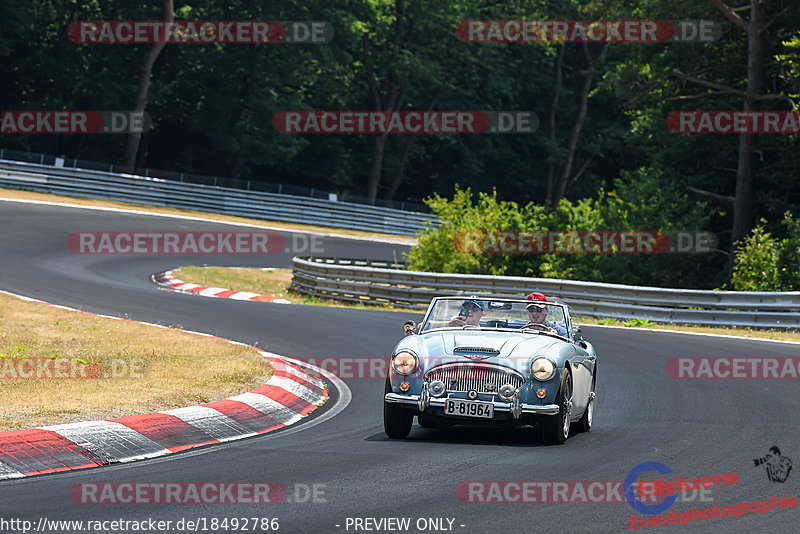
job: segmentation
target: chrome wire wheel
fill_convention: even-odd
[[[563,406],[564,410],[562,432],[564,440],[568,437],[571,423],[572,403],[573,394],[572,393],[572,382],[571,375],[568,374],[565,381],[563,395],[564,401]]]
[[[541,421],[543,436],[545,443],[556,445],[565,443],[569,435],[573,405],[573,382],[568,368],[566,368],[562,377],[560,387],[555,402],[558,406],[559,410],[557,415],[544,416]]]
[[[593,417],[595,397],[595,379],[593,375],[590,390],[588,396],[586,409],[576,426],[579,431],[583,432],[587,432],[591,429],[593,422]]]
[[[594,381],[591,386],[589,402],[587,408],[587,414],[586,418],[587,418],[588,425],[590,428],[593,422],[594,400]]]

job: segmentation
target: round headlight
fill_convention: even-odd
[[[415,370],[417,366],[417,360],[416,356],[409,352],[401,351],[392,358],[392,366],[395,371],[400,374],[407,375],[412,374]]]
[[[531,373],[537,380],[546,381],[554,376],[556,368],[552,361],[544,357],[540,357],[533,360],[531,364]]]

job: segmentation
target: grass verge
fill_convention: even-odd
[[[173,275],[182,281],[208,286],[225,288],[277,296],[298,304],[313,304],[331,306],[378,309],[390,311],[401,311],[409,313],[407,309],[389,306],[373,305],[351,305],[328,299],[313,299],[289,290],[292,276],[291,269],[262,269],[215,267],[199,267],[192,266],[179,268]],[[786,331],[715,327],[655,323],[647,320],[637,319],[625,320],[578,317],[575,322],[589,325],[594,324],[646,328],[739,336],[746,337],[800,342],[800,334]]]
[[[270,295],[285,299],[294,304],[300,304],[363,309],[379,309],[389,311],[402,311],[408,313],[408,309],[394,306],[353,303],[347,303],[334,300],[311,297],[291,290],[292,269],[265,268],[205,267],[191,266],[186,266],[174,270],[173,276],[182,281],[206,286],[250,292],[265,295]]]
[[[0,294],[0,431],[97,419],[106,419],[165,410],[223,399],[255,388],[271,377],[272,369],[260,354],[250,348],[203,336],[47,306]]]

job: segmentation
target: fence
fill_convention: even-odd
[[[423,230],[427,223],[438,225],[436,215],[367,205],[206,185],[183,183],[156,178],[19,162],[0,160],[0,186],[77,197],[113,200],[141,204],[196,210],[266,220],[314,225],[413,236]]]
[[[476,293],[497,297],[519,297],[533,291],[541,291],[549,296],[568,303],[576,315],[625,319],[639,318],[660,322],[704,325],[792,329],[800,329],[800,292],[740,292],[672,289],[553,279],[433,273],[408,271],[399,263],[353,259],[311,258],[294,257],[292,288],[305,294],[349,302],[363,302],[387,304],[414,309],[425,309],[433,296]]]

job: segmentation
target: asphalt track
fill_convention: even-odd
[[[625,503],[472,503],[459,501],[455,489],[464,481],[622,481],[638,463],[662,462],[684,478],[737,472],[738,484],[713,489],[710,496],[673,504],[675,512],[770,499],[772,495],[800,496],[800,466],[782,483],[772,482],[752,462],[777,444],[784,455],[800,463],[799,384],[792,380],[672,380],[665,372],[666,361],[673,356],[800,356],[800,345],[586,326],[583,332],[597,347],[599,370],[594,428],[590,433],[573,435],[564,446],[544,446],[528,431],[428,430],[415,426],[408,441],[389,441],[382,432],[381,379],[346,379],[353,399],[342,413],[315,426],[307,425],[341,400],[335,390],[330,403],[293,429],[144,462],[0,482],[0,519],[126,520],[255,517],[279,518],[280,532],[365,532],[346,527],[348,518],[411,517],[412,532],[447,530],[416,530],[417,518],[451,518],[454,532],[630,532],[629,515],[638,513]],[[290,255],[284,253],[267,256],[205,256],[73,255],[65,247],[68,234],[81,231],[243,231],[239,226],[0,201],[0,289],[85,310],[212,333],[301,359],[358,357],[385,358],[402,333],[402,322],[416,314],[230,301],[161,291],[148,279],[151,273],[190,263],[196,264],[289,267]],[[67,496],[72,483],[105,481],[124,482],[238,481],[279,482],[289,490],[288,502],[272,505],[78,505]],[[788,509],[647,529],[710,532],[797,532],[798,510]],[[405,249],[400,246],[324,237],[324,255],[391,259]],[[295,485],[321,485],[324,502],[296,502]]]

